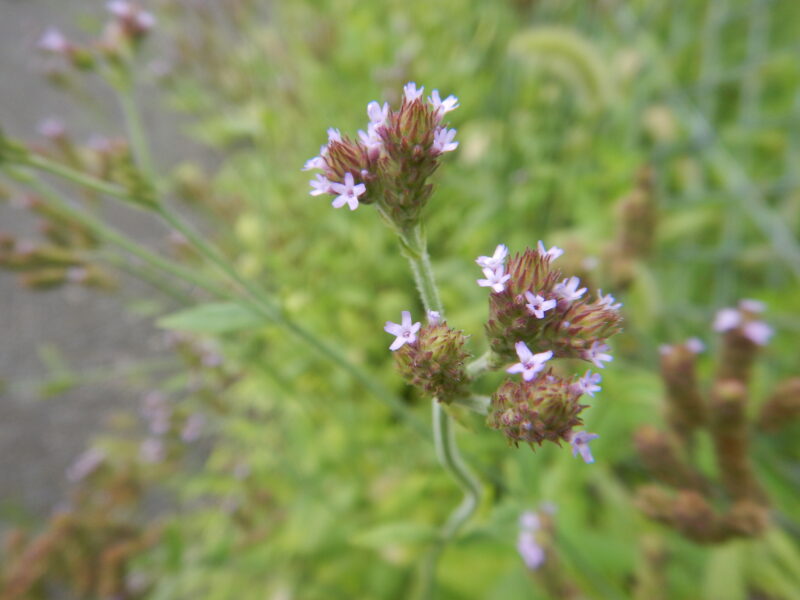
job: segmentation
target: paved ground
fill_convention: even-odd
[[[57,349],[74,370],[120,367],[153,355],[157,336],[148,322],[127,312],[123,303],[148,291],[136,282],[126,282],[120,295],[89,294],[79,288],[34,294],[19,287],[13,276],[0,271],[0,379],[22,382],[40,379],[44,371],[38,352],[46,345]],[[0,518],[19,507],[33,514],[47,514],[60,498],[65,486],[64,469],[115,411],[134,407],[141,392],[112,379],[105,384],[87,386],[44,401],[16,387],[0,392]],[[87,90],[112,117],[103,122],[50,89],[37,72],[43,59],[33,50],[37,38],[48,25],[57,25],[72,35],[81,35],[75,24],[84,15],[101,15],[103,3],[96,0],[0,0],[0,123],[11,134],[28,139],[36,137],[36,125],[45,117],[56,116],[68,121],[69,129],[84,139],[92,133],[118,133],[113,102],[98,89]],[[175,128],[152,101],[146,108],[145,119],[158,134],[155,143],[157,156],[168,161],[178,155]],[[153,243],[163,238],[164,230],[155,226],[148,218],[126,213],[119,225],[138,238]],[[30,235],[32,225],[20,210],[0,204],[0,231]]]

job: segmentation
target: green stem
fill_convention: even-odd
[[[476,377],[487,371],[491,370],[493,366],[493,355],[490,349],[485,352],[485,353],[467,365],[466,370],[469,377],[474,379]]]
[[[481,485],[462,459],[457,445],[453,421],[436,398],[432,398],[432,422],[434,442],[438,459],[443,468],[448,471],[462,489],[464,498],[460,505],[453,511],[441,530],[439,538],[434,546],[428,553],[422,566],[420,597],[430,597],[434,587],[436,566],[445,546],[452,540],[461,528],[472,516],[479,506],[481,495]],[[417,227],[401,236],[401,245],[405,254],[409,261],[421,299],[426,311],[434,310],[443,315],[443,309],[421,227]]]
[[[157,178],[157,173],[141,118],[135,95],[135,87],[132,79],[134,71],[126,69],[119,77],[110,78],[113,87],[116,91],[132,150],[138,166],[142,173],[153,183]]]
[[[460,406],[467,409],[482,415],[487,415],[489,411],[489,407],[491,402],[491,398],[487,396],[475,395],[452,400],[451,404]]]
[[[78,185],[96,192],[129,201],[129,194],[127,190],[113,183],[109,183],[66,166],[39,155],[32,154],[26,157],[22,166],[32,167],[40,170],[60,177]]]

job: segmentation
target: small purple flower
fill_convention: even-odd
[[[765,304],[760,301],[752,299],[744,299],[739,302],[739,308],[747,312],[757,314],[764,312],[765,308]]]
[[[38,124],[37,129],[38,133],[44,137],[53,140],[63,137],[66,133],[66,128],[64,124],[60,119],[54,118],[47,118]]]
[[[437,116],[439,120],[447,113],[459,107],[458,99],[453,95],[448,96],[445,100],[441,100],[438,90],[433,90],[431,94],[428,98],[428,100]]]
[[[772,328],[762,321],[752,321],[745,324],[742,329],[742,334],[751,341],[756,344],[762,346],[766,345],[773,334]]]
[[[554,286],[554,292],[560,297],[566,301],[570,302],[578,299],[586,292],[587,288],[577,288],[580,284],[580,278],[573,276],[559,283]]]
[[[522,377],[525,381],[531,381],[544,367],[546,362],[552,358],[553,352],[549,351],[533,354],[524,342],[520,341],[515,344],[515,348],[520,361],[507,369],[507,372],[512,374],[521,373]]]
[[[392,335],[396,336],[396,338],[389,347],[390,351],[395,351],[407,343],[414,343],[416,340],[416,334],[419,330],[421,326],[421,322],[412,323],[411,315],[409,311],[402,311],[402,317],[401,324],[397,324],[392,322],[387,321],[385,325],[384,330]]]
[[[714,332],[723,332],[731,330],[739,326],[742,320],[742,315],[737,309],[729,308],[724,308],[717,312],[713,325]]]
[[[546,311],[555,308],[557,304],[557,300],[547,300],[543,297],[539,295],[535,295],[529,291],[525,291],[525,297],[528,302],[526,306],[529,312],[539,319],[543,319]]]
[[[333,208],[340,208],[346,204],[349,206],[350,210],[354,210],[359,207],[358,197],[366,192],[366,188],[365,184],[361,183],[354,185],[354,176],[350,173],[345,173],[343,184],[335,182],[330,184],[330,191],[339,194],[332,202]]]
[[[382,125],[387,121],[389,112],[389,104],[385,102],[382,106],[376,101],[370,101],[367,106],[367,114],[371,124],[378,126],[378,125]]]
[[[702,353],[705,349],[705,345],[699,338],[694,337],[686,340],[685,345],[686,349],[694,354],[698,354]]]
[[[591,397],[594,397],[594,393],[601,391],[602,388],[598,385],[602,379],[601,375],[598,373],[592,373],[591,370],[587,370],[586,374],[576,382],[576,388],[581,394],[585,394]]]
[[[342,143],[342,137],[339,129],[335,128],[329,128],[327,131],[328,141],[329,143],[336,142]]]
[[[306,161],[302,170],[305,171],[316,169],[322,170],[326,168],[326,164],[325,159],[321,156],[316,156]]]
[[[460,142],[455,142],[453,141],[457,132],[455,129],[440,128],[435,131],[431,149],[435,154],[439,154],[456,150]]]
[[[611,294],[603,295],[602,290],[598,290],[598,304],[602,307],[611,310],[618,310],[622,307],[622,303],[616,303],[614,298]]]
[[[590,441],[599,438],[598,434],[583,432],[577,432],[572,437],[570,441],[574,458],[579,454],[586,464],[592,464],[595,460],[588,445]]]
[[[599,368],[604,368],[603,362],[609,362],[613,360],[613,356],[607,353],[610,349],[608,345],[602,342],[595,341],[589,348],[583,351],[583,358],[591,362]]]
[[[432,325],[438,325],[441,321],[441,316],[438,311],[428,310],[427,315],[428,323]]]
[[[490,287],[496,294],[504,291],[506,282],[511,278],[510,274],[504,274],[504,268],[502,265],[493,270],[486,268],[482,270],[486,278],[477,280],[478,285],[482,287]]]
[[[408,82],[403,89],[406,102],[409,103],[413,102],[421,97],[424,91],[424,86],[418,89],[415,82]]]
[[[71,44],[66,38],[60,30],[54,27],[49,27],[37,42],[37,46],[40,50],[56,54],[66,54],[71,48]]]
[[[541,526],[541,521],[537,513],[532,511],[525,511],[520,516],[519,523],[522,530],[533,532],[539,530]]]
[[[534,534],[529,531],[521,531],[518,538],[517,549],[523,561],[528,569],[535,570],[542,566],[546,557],[544,549],[536,542]]]
[[[309,195],[316,196],[324,194],[331,192],[331,183],[326,177],[321,174],[317,174],[315,178],[309,182],[312,189]]]
[[[549,258],[551,262],[564,254],[564,250],[555,246],[552,247],[548,250],[546,250],[543,241],[539,239],[537,247],[539,252],[542,256]]]
[[[371,158],[375,158],[379,155],[381,150],[383,147],[383,141],[377,131],[377,125],[370,123],[366,132],[359,130],[358,135],[362,143],[366,148]]]
[[[491,269],[493,270],[504,265],[506,258],[508,255],[508,249],[505,245],[501,244],[495,248],[493,256],[489,257],[485,256],[481,256],[476,259],[476,263],[483,269]]]

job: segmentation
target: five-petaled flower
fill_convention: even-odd
[[[424,86],[417,89],[416,82],[408,82],[404,87],[404,94],[406,102],[410,103],[413,102],[421,97],[424,91]]]
[[[455,150],[460,143],[453,141],[457,132],[453,129],[440,128],[435,131],[433,142],[430,149],[435,153],[443,153]]]
[[[507,372],[512,374],[521,373],[524,381],[531,381],[544,367],[546,362],[553,357],[553,352],[549,351],[533,354],[524,342],[520,341],[515,344],[515,348],[520,361],[507,369]]]
[[[392,351],[396,351],[406,343],[410,344],[415,342],[417,338],[416,334],[419,330],[421,326],[421,322],[412,323],[411,315],[409,311],[402,311],[402,315],[401,324],[399,324],[387,321],[385,325],[384,330],[392,335],[397,337],[388,348]]]
[[[594,397],[594,393],[601,391],[601,387],[598,385],[602,379],[601,375],[598,373],[592,373],[591,370],[587,370],[586,374],[576,382],[576,388],[581,394],[585,394],[591,397]]]
[[[431,94],[428,98],[429,103],[431,104],[439,120],[445,114],[459,107],[458,100],[454,95],[448,96],[445,100],[441,100],[438,90],[433,90]]]
[[[493,256],[489,257],[485,256],[481,256],[476,259],[476,263],[483,269],[491,269],[493,270],[503,265],[508,254],[508,248],[504,245],[500,243],[495,250]]]
[[[505,274],[503,265],[502,265],[494,269],[483,268],[483,272],[486,278],[477,280],[478,285],[482,287],[491,287],[494,292],[499,293],[505,290],[505,283],[512,277],[508,274]]]
[[[573,276],[559,283],[554,287],[554,291],[557,295],[565,300],[570,302],[578,299],[586,292],[587,288],[577,288],[580,284],[580,278]]]
[[[317,174],[315,179],[310,181],[310,184],[312,188],[310,195],[315,196],[331,192],[331,182],[327,178],[320,174]]]
[[[539,295],[535,295],[529,291],[525,291],[525,297],[528,302],[526,306],[529,312],[539,319],[543,319],[545,316],[545,312],[556,307],[557,301],[553,299],[547,300],[543,297]]]
[[[388,118],[389,110],[389,104],[385,102],[382,106],[376,101],[370,101],[367,106],[367,114],[371,124],[378,126],[384,124]]]
[[[609,362],[613,360],[613,357],[606,351],[610,350],[609,346],[602,342],[594,341],[588,349],[584,350],[583,357],[591,362],[599,368],[603,368],[604,366],[603,362]]]
[[[589,442],[599,437],[600,435],[581,431],[574,434],[573,435],[570,441],[574,458],[579,454],[586,464],[590,464],[594,462],[594,458],[589,447]]]
[[[344,175],[344,183],[334,182],[330,184],[330,191],[339,194],[332,202],[333,208],[339,208],[347,204],[351,210],[355,210],[359,206],[358,197],[366,192],[366,188],[365,184],[361,183],[354,185],[354,176],[349,172]]]

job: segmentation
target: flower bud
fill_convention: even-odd
[[[685,438],[693,430],[704,425],[707,419],[707,408],[699,390],[695,366],[696,362],[696,345],[691,341],[683,344],[663,347],[661,353],[661,374],[666,388],[668,405],[668,416],[674,430]]]
[[[699,473],[689,466],[682,454],[682,449],[673,437],[650,426],[643,426],[635,433],[635,443],[637,450],[643,461],[654,476],[667,485],[679,489],[692,489],[703,491],[707,489],[707,484]]]
[[[469,379],[464,364],[469,355],[465,348],[467,338],[462,331],[453,329],[447,326],[446,322],[430,322],[419,330],[415,341],[404,345],[394,352],[397,367],[405,379],[428,396],[434,397],[441,402],[448,403],[456,398],[467,396],[469,392]]]
[[[511,443],[518,447],[520,442],[540,445],[547,440],[559,443],[563,440],[569,442],[572,437],[573,429],[583,423],[578,414],[587,406],[579,404],[580,393],[574,379],[565,379],[553,374],[551,369],[531,381],[519,380],[508,380],[501,385],[492,397],[489,415],[487,420],[488,426],[502,431]]]
[[[576,277],[566,281],[559,270],[551,268],[551,257],[539,250],[529,248],[509,259],[507,273],[511,276],[503,291],[490,294],[489,318],[486,327],[492,351],[502,360],[513,360],[515,355],[515,344],[522,340],[531,348],[538,352],[550,350],[559,358],[579,358],[595,361],[592,356],[595,352],[603,349],[605,340],[620,331],[621,317],[617,310],[601,299],[594,301],[580,297],[586,290],[576,290],[579,283]],[[556,308],[545,312],[543,318],[536,318],[528,307],[526,292],[548,300],[557,300]]]
[[[763,495],[756,481],[748,455],[749,432],[746,414],[747,391],[743,383],[734,379],[716,382],[712,390],[710,418],[711,431],[723,486],[734,499],[762,499]]]

